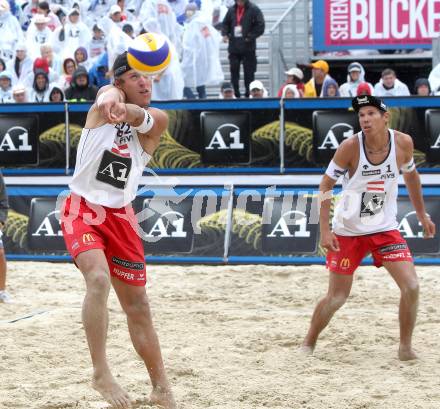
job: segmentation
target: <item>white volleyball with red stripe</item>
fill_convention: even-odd
[[[135,38],[128,48],[127,57],[128,63],[132,69],[144,75],[156,75],[164,71],[169,66],[171,59],[171,48],[166,37],[161,34],[155,33],[144,33]]]

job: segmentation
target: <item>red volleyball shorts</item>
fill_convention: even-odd
[[[368,253],[372,254],[375,267],[381,267],[384,262],[407,261],[413,262],[413,258],[405,240],[397,229],[389,231],[360,236],[344,236],[336,235],[339,243],[340,252],[328,251],[326,259],[326,266],[332,272],[337,274],[352,275],[363,259]]]
[[[131,206],[116,209],[89,203],[82,197],[71,194],[64,203],[61,215],[61,226],[67,249],[74,259],[81,253],[93,249],[102,249],[107,259],[111,275],[128,284],[143,287],[146,283],[146,273],[143,248],[141,240],[136,230],[137,222],[134,212]]]

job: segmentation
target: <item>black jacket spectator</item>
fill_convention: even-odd
[[[236,1],[235,5],[229,8],[224,18],[222,25],[222,35],[228,37],[229,41],[228,51],[231,53],[243,53],[247,51],[256,51],[256,39],[265,33],[265,22],[264,17],[259,7],[247,0],[244,0],[244,13],[240,23],[242,30],[242,36],[237,38],[234,34],[234,30],[237,25],[237,10],[238,6]]]
[[[241,63],[243,63],[244,78],[245,86],[245,95],[249,98],[249,85],[255,78],[255,73],[257,68],[256,47],[256,39],[264,33],[265,27],[265,23],[263,15],[259,8],[248,0],[235,0],[235,5],[229,9],[222,23],[222,36],[230,43],[228,48],[230,67],[231,79],[234,89],[235,97],[240,98],[239,80]]]
[[[95,86],[89,84],[89,79],[87,71],[83,66],[79,66],[74,72],[72,81],[70,87],[66,89],[65,94],[66,100],[71,101],[79,102],[84,101],[94,101],[96,97],[98,90]]]

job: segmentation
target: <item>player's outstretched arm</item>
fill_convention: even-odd
[[[126,121],[137,130],[139,141],[144,151],[151,155],[152,155],[159,144],[161,136],[168,126],[168,115],[160,109],[152,108],[145,109],[133,104],[126,104],[127,113],[126,116]]]
[[[86,122],[85,128],[96,128],[108,123],[115,123],[122,122],[121,119],[123,117],[125,109],[125,96],[124,92],[113,85],[107,85],[99,89],[95,102],[89,111]]]

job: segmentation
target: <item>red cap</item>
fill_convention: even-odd
[[[359,84],[357,88],[357,95],[370,95],[372,94],[371,89],[368,83],[364,82],[363,82]]]
[[[40,69],[44,71],[48,74],[49,72],[49,66],[48,61],[44,58],[36,58],[34,62],[33,69],[34,73],[36,69]]]

